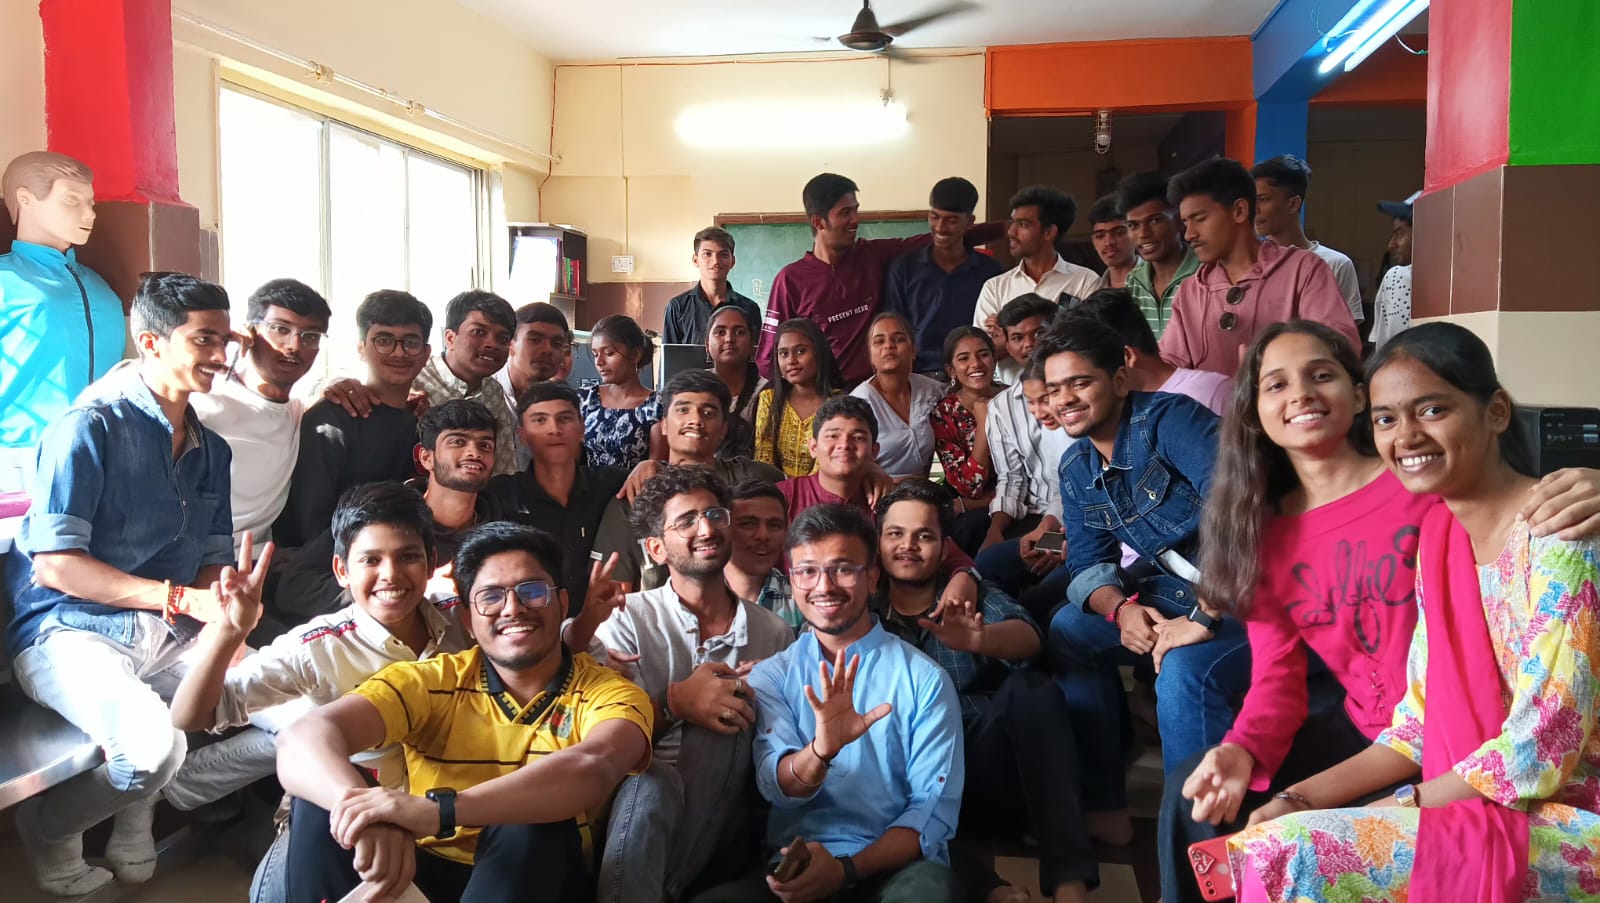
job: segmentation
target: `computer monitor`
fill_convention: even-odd
[[[659,384],[663,386],[676,374],[685,370],[705,369],[710,366],[710,360],[704,345],[694,344],[662,344],[658,352],[660,377]]]
[[[591,347],[591,332],[584,330],[574,330],[572,350],[573,356],[573,367],[567,381],[572,388],[579,390],[597,385],[600,381],[599,374],[595,368]],[[641,383],[646,389],[653,389],[659,384],[656,377],[656,371],[660,364],[661,356],[659,346],[655,358],[650,366],[640,371],[639,375]]]

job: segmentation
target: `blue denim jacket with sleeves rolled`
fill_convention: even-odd
[[[1119,543],[1126,543],[1146,562],[1166,570],[1159,556],[1173,550],[1192,563],[1198,563],[1198,530],[1216,455],[1218,417],[1188,396],[1166,393],[1131,392],[1125,401],[1112,459],[1108,465],[1087,437],[1077,440],[1063,456],[1059,468],[1064,512],[1063,523],[1068,545],[1067,564],[1073,576],[1066,595],[1071,603],[1085,607],[1092,592],[1106,585],[1122,586]]]
[[[231,449],[219,435],[201,425],[192,408],[187,408],[188,438],[184,452],[173,458],[173,429],[141,376],[138,364],[129,362],[89,387],[82,398],[46,429],[39,445],[32,503],[5,563],[5,579],[15,610],[7,631],[7,650],[13,656],[30,646],[45,630],[61,627],[92,631],[124,645],[133,642],[139,611],[82,600],[33,581],[33,554],[77,550],[132,576],[182,585],[192,584],[201,568],[232,561],[230,486]]]

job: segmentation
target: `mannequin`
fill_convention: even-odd
[[[0,179],[6,209],[18,232],[9,253],[0,256],[0,489],[19,489],[16,469],[30,470],[32,451],[44,429],[69,407],[80,392],[123,357],[126,335],[123,303],[100,276],[77,261],[74,248],[88,240],[95,222],[92,172],[84,163],[62,154],[42,151],[26,153],[10,162]]]

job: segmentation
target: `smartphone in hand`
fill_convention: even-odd
[[[810,864],[811,854],[803,836],[796,836],[787,847],[788,851],[772,870],[771,874],[779,883],[791,881],[802,872]]]
[[[1227,843],[1232,834],[1196,843],[1189,847],[1188,856],[1203,898],[1208,901],[1230,900],[1236,896],[1236,890],[1227,851]]]
[[[1036,550],[1060,555],[1064,545],[1065,538],[1063,532],[1046,532],[1041,534],[1035,545]]]

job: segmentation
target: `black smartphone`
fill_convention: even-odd
[[[1054,553],[1060,553],[1063,548],[1065,538],[1063,532],[1046,532],[1040,536],[1036,544],[1036,550]]]
[[[802,872],[810,864],[811,856],[809,849],[803,837],[797,835],[787,847],[788,851],[772,870],[770,875],[780,882],[787,882],[792,880]]]

